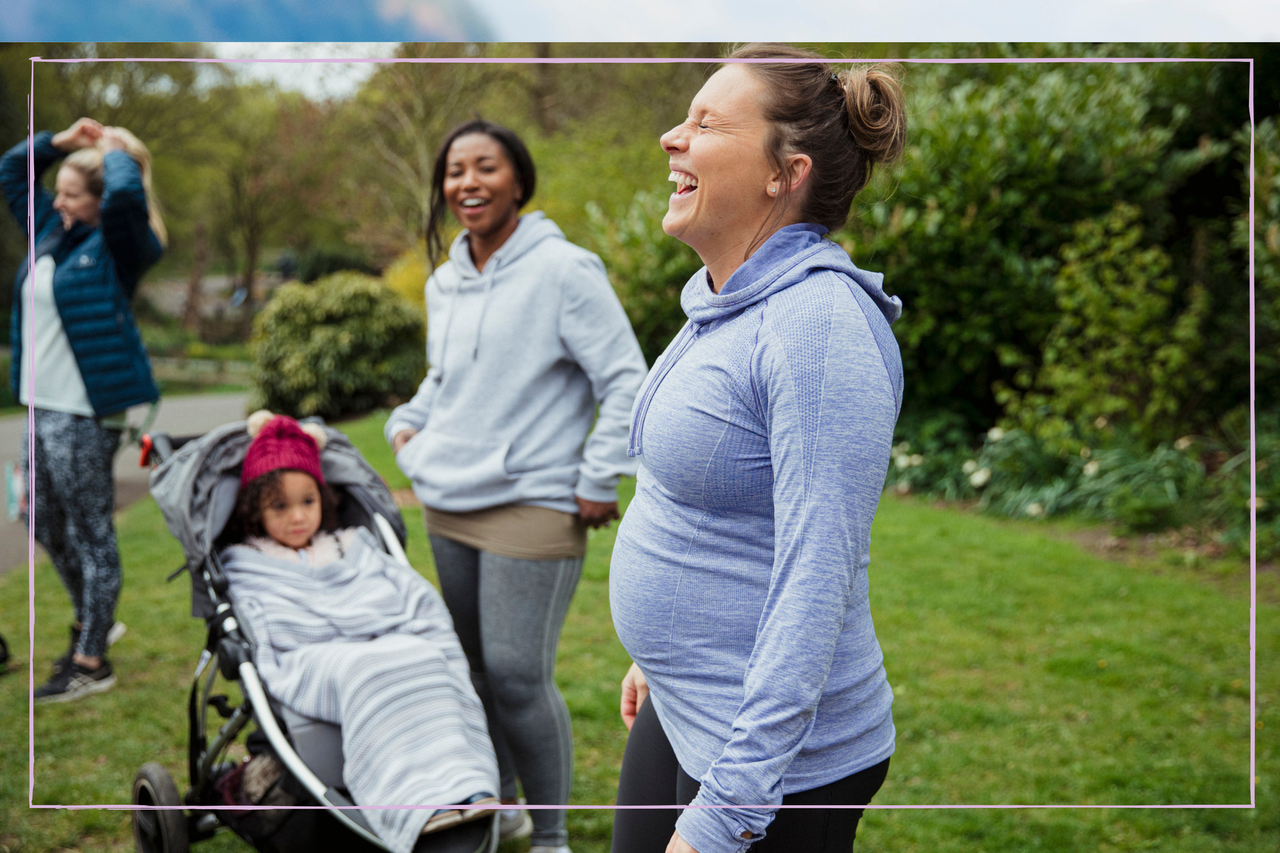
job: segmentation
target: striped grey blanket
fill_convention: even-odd
[[[445,806],[460,803],[477,794],[497,795],[499,776],[483,708],[471,684],[469,669],[441,596],[410,567],[399,564],[377,546],[369,532],[359,528],[349,540],[344,557],[318,565],[282,558],[245,545],[230,546],[222,555],[233,599],[256,645],[255,662],[270,694],[299,714],[343,726],[344,780],[356,804],[367,806]],[[408,853],[433,809],[368,809],[364,815],[392,851]]]

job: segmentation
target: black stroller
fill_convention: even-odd
[[[207,839],[226,827],[265,853],[389,850],[343,789],[341,728],[299,716],[270,698],[253,663],[253,642],[241,629],[218,554],[218,538],[231,516],[239,487],[239,471],[250,440],[243,422],[228,424],[198,438],[178,439],[160,433],[142,438],[143,459],[159,463],[151,475],[150,488],[172,534],[182,543],[192,587],[192,614],[207,623],[207,638],[197,665],[188,703],[190,788],[181,796],[172,777],[160,763],[148,762],[136,773],[131,803],[150,808],[132,811],[135,840],[139,853],[186,853],[189,843]],[[383,481],[342,433],[325,426],[328,442],[321,455],[324,478],[338,492],[340,524],[368,528],[393,557],[404,562],[405,525]],[[492,853],[497,849],[497,811],[491,816],[420,836],[413,853]],[[266,793],[254,800],[262,809],[227,808],[229,780],[248,775],[246,768],[260,757],[271,770]],[[250,759],[233,761],[228,752],[243,732]],[[215,692],[215,685],[224,690],[238,686],[239,701]],[[251,721],[257,729],[244,732]]]

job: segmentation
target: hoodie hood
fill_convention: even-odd
[[[542,211],[532,211],[521,216],[516,229],[508,239],[489,259],[483,272],[490,272],[514,262],[544,240],[551,239],[565,240],[563,233],[555,223],[545,217]],[[464,230],[455,239],[449,248],[449,259],[454,265],[461,278],[459,286],[465,289],[470,281],[480,279],[482,272],[476,268],[469,249],[468,238],[469,232]]]
[[[693,323],[704,324],[732,314],[802,281],[814,270],[831,270],[849,277],[868,294],[891,324],[901,315],[901,299],[883,292],[883,274],[859,270],[840,246],[825,238],[826,228],[813,224],[795,224],[779,229],[741,266],[733,273],[718,294],[711,290],[705,266],[688,281],[681,295],[681,306]]]

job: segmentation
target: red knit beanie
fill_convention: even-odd
[[[241,481],[242,488],[259,477],[278,469],[296,470],[311,475],[320,486],[324,485],[319,452],[326,442],[324,432],[310,423],[305,428],[292,418],[283,415],[275,416],[264,410],[251,415],[247,423],[247,431],[254,437],[246,453],[242,468]]]

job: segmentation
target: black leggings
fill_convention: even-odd
[[[620,777],[617,805],[622,806],[689,804],[698,793],[699,783],[681,769],[650,701],[645,702],[637,715],[627,741]],[[863,810],[848,808],[781,808],[769,826],[765,838],[750,847],[751,853],[777,853],[801,851],[805,853],[850,853]],[[619,809],[615,811],[611,853],[663,853],[671,838],[680,809]],[[890,759],[826,786],[783,796],[782,805],[866,805],[885,781]]]

